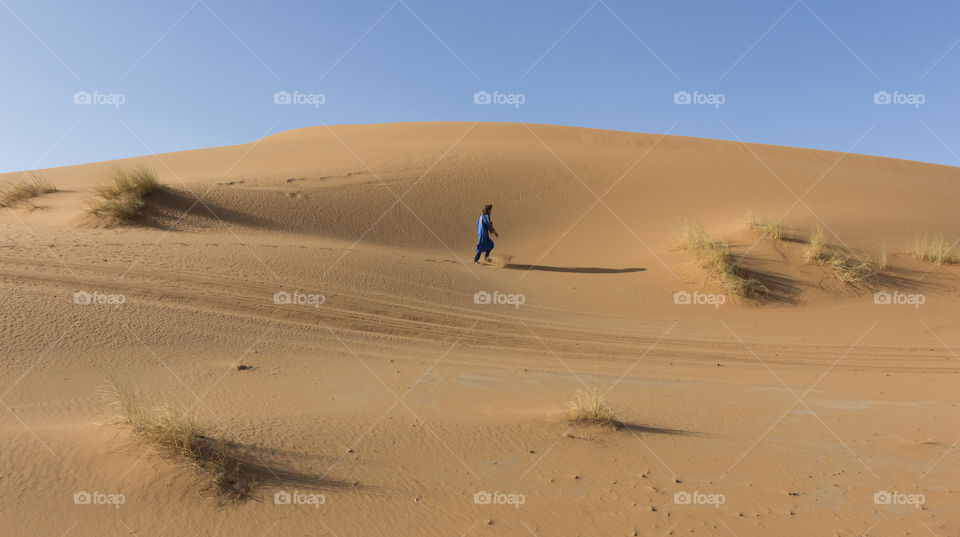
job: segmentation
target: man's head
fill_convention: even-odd
[[[483,214],[487,214],[488,216],[491,212],[493,207],[493,205],[487,204],[489,205],[485,205],[483,209]]]

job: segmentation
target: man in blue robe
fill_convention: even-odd
[[[474,264],[479,264],[480,254],[484,253],[484,261],[489,261],[489,256],[490,252],[494,247],[494,243],[490,237],[490,232],[499,239],[499,236],[494,227],[490,218],[493,205],[486,205],[483,209],[482,213],[477,221],[477,226],[478,242],[476,248],[476,254],[474,260]]]

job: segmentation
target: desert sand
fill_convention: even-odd
[[[283,132],[247,144],[40,170],[59,190],[0,213],[0,285],[2,317],[0,384],[0,528],[8,536],[195,535],[470,535],[715,535],[754,536],[957,535],[960,530],[960,409],[958,405],[960,268],[916,260],[902,252],[920,235],[960,236],[960,168],[875,157],[735,142],[541,125],[448,122],[320,127]],[[196,473],[134,440],[101,392],[113,375],[131,379],[149,405],[174,404],[193,409],[202,427],[222,430],[258,464],[258,482],[249,499],[227,502],[199,493]],[[675,293],[723,293],[690,256],[672,245],[669,230],[681,219],[695,220],[730,246],[772,291],[762,302],[727,296],[721,305],[675,303]],[[870,285],[841,283],[827,268],[801,262],[802,240],[773,240],[748,230],[739,215],[745,209],[803,232],[820,223],[831,242],[867,256],[890,252],[885,276]],[[100,227],[84,211],[92,190],[117,165],[143,165],[155,171],[162,184],[133,226]],[[599,389],[625,425],[619,429],[569,423],[569,404],[577,390]],[[476,217],[489,202],[498,232],[491,266],[472,265]],[[876,304],[875,292],[922,298],[922,304]],[[301,297],[301,303],[275,303],[276,292]],[[76,304],[77,292],[91,293],[92,304]],[[97,303],[103,297],[121,297],[122,305]]]

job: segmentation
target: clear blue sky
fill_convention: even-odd
[[[243,143],[273,132],[313,125],[441,120],[524,121],[727,139],[864,153],[960,166],[960,1],[767,0],[735,1],[520,0],[471,2],[456,0],[264,1],[191,0],[74,2],[43,0],[0,0],[0,73],[4,74],[0,90],[0,171],[64,165],[152,153]],[[482,90],[522,96],[523,104],[474,104],[474,94]],[[274,104],[277,91],[323,96],[322,104]],[[719,93],[722,105],[673,103],[678,90],[714,103]],[[874,94],[882,90],[906,104],[874,104]],[[74,95],[84,90],[105,104],[75,104]]]

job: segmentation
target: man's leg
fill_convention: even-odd
[[[489,256],[492,249],[491,249],[484,252],[484,258],[485,260],[489,260]]]
[[[481,253],[479,250],[476,253],[474,260],[474,263],[477,263],[479,260]]]

